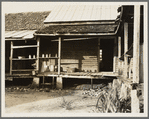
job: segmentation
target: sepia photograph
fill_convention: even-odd
[[[86,117],[113,117],[148,117],[148,2],[2,2],[1,21],[2,27],[1,34],[1,100],[1,111],[2,117]]]

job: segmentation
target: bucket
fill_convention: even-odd
[[[54,72],[54,65],[50,65],[50,71]]]
[[[41,72],[45,72],[47,68],[46,61],[43,61],[42,63]]]

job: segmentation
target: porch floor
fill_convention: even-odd
[[[61,76],[63,78],[78,78],[83,79],[81,78],[86,79],[108,79],[115,78],[119,75],[117,73],[111,72],[95,72],[97,73],[89,72],[77,72],[71,73],[61,72],[60,76],[59,74],[58,76],[58,72],[42,72],[44,73],[40,73],[36,75],[24,74],[13,74],[11,75],[7,73],[8,74],[5,74],[6,77],[10,77],[21,78],[27,78],[42,77],[44,76],[49,77],[54,77]]]
[[[53,77],[61,76],[63,78],[76,78],[91,79],[104,79],[115,78],[119,75],[117,73],[109,72],[99,72],[95,73],[89,72],[77,72],[71,73],[61,72],[60,76],[59,74],[58,76],[58,72],[43,72],[45,73],[41,73],[36,76],[40,76],[38,77],[42,76]]]

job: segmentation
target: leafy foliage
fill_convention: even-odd
[[[123,83],[116,80],[115,81],[114,79],[113,84],[109,83],[108,88],[103,90],[100,94],[98,99],[97,102],[96,107],[100,112],[105,113],[113,113],[130,112],[131,110],[131,105],[130,90],[128,88],[127,89]]]

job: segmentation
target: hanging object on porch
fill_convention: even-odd
[[[52,71],[53,73],[54,69],[54,65],[50,65],[50,71]]]
[[[47,68],[46,61],[43,61],[42,63],[41,72],[45,72]]]

